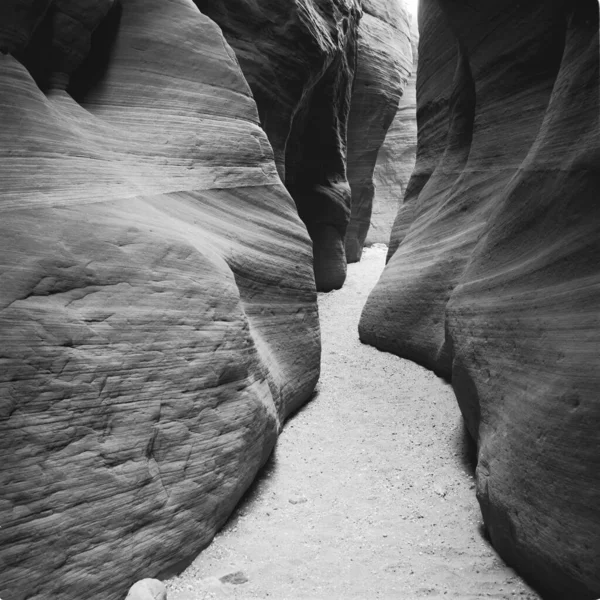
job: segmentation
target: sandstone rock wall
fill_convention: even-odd
[[[294,0],[290,2],[275,0],[195,0],[199,8],[218,23],[235,52],[256,100],[262,126],[272,144],[279,173],[295,200],[300,216],[306,225],[313,242],[315,274],[317,289],[325,291],[341,287],[345,279],[346,267],[343,242],[350,215],[350,190],[346,174],[346,134],[356,62],[357,30],[361,13],[359,0]]]
[[[386,269],[368,301],[359,326],[362,340],[419,362],[451,379],[469,429],[478,442],[477,493],[490,538],[502,556],[535,583],[550,598],[594,599],[600,596],[600,507],[600,406],[598,402],[600,334],[598,311],[600,304],[600,165],[598,1],[562,2],[484,1],[473,7],[451,0],[422,0],[417,91],[419,130],[417,165],[395,224]]]
[[[411,17],[400,0],[368,0],[363,3],[363,16],[360,23],[358,61],[348,128],[348,176],[352,193],[351,218],[345,238],[345,249],[348,262],[359,262],[371,222],[375,188],[373,176],[378,154],[398,108],[399,102],[406,87],[412,68]],[[393,220],[394,214],[389,214],[388,232]]]
[[[271,147],[260,125],[255,103],[234,55],[218,27],[189,0],[151,0],[30,2],[11,0],[0,6],[0,449],[0,594],[3,600],[122,599],[133,581],[156,575],[203,548],[221,526],[270,453],[283,419],[309,397],[318,378],[320,346],[310,239],[291,198],[278,176]]]
[[[375,184],[375,191],[369,229],[365,241],[366,246],[376,243],[389,243],[393,224],[403,200],[415,165],[417,143],[416,86],[418,31],[415,15],[411,23],[412,71],[408,79],[394,119],[386,135],[385,140],[379,151],[373,177]]]
[[[369,226],[374,192],[373,175],[377,154],[392,120],[411,70],[411,46],[410,17],[400,0],[371,0],[360,3],[335,0],[298,0],[288,4],[266,0],[251,2],[245,0],[212,2],[197,0],[199,7],[219,24],[234,49],[257,102],[262,125],[272,143],[279,172],[296,202],[300,216],[306,224],[313,242],[315,275],[318,290],[326,291],[341,287],[345,279],[346,261],[359,260]],[[409,151],[403,148],[410,133],[403,128],[390,161]],[[386,212],[390,229],[394,217]],[[404,119],[411,108],[406,107]]]

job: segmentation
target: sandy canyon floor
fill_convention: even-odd
[[[499,559],[485,539],[475,492],[470,450],[451,387],[426,370],[410,362],[359,343],[357,329],[361,310],[383,267],[386,248],[367,248],[360,263],[351,265],[344,289],[319,296],[323,344],[322,374],[316,397],[287,423],[271,459],[224,529],[186,571],[166,582],[169,600],[202,600],[211,598],[272,599],[479,599],[483,598],[535,600],[539,598],[518,576]]]

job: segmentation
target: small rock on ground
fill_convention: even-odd
[[[125,600],[167,600],[167,593],[165,585],[159,580],[147,578],[137,582],[131,587]]]

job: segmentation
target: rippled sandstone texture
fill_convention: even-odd
[[[415,165],[417,143],[416,86],[418,31],[415,16],[411,23],[412,70],[404,89],[396,114],[377,156],[377,160],[373,176],[375,187],[370,224],[364,245],[376,243],[389,243],[393,223],[400,207]]]
[[[257,103],[261,123],[272,145],[279,174],[296,202],[299,214],[306,225],[313,243],[315,276],[317,289],[327,291],[341,287],[346,277],[346,262],[344,252],[344,238],[350,215],[351,194],[346,174],[346,134],[356,65],[357,29],[361,13],[359,0],[295,0],[288,2],[277,0],[195,0],[200,9],[217,22],[234,50]]]
[[[416,168],[393,231],[388,264],[364,310],[360,326],[361,340],[420,362],[451,379],[465,419],[478,444],[477,493],[490,538],[502,557],[537,585],[549,598],[592,599],[600,596],[600,451],[598,390],[600,386],[598,308],[600,304],[600,165],[598,1],[564,2],[479,2],[476,10],[449,0],[422,0],[418,84],[419,139]]]
[[[3,600],[122,599],[133,581],[156,575],[203,548],[222,524],[271,451],[283,419],[310,396],[318,376],[320,347],[310,240],[290,196],[280,180],[248,86],[219,28],[189,0],[57,1],[10,1],[0,5],[0,340],[0,595]]]
[[[399,103],[412,69],[411,18],[403,3],[397,0],[364,0],[363,5],[363,16],[360,22],[357,69],[352,96],[352,101],[348,129],[348,177],[352,193],[351,218],[345,237],[345,249],[347,262],[356,262],[360,260],[371,220],[375,188],[373,176],[378,154],[398,108]],[[394,218],[391,214],[390,225]]]

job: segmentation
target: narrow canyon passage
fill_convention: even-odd
[[[344,599],[396,598],[400,599],[437,598],[467,599],[486,598],[539,598],[497,556],[481,534],[481,522],[460,414],[451,387],[423,368],[358,342],[357,325],[361,310],[384,265],[385,249],[366,249],[362,262],[350,265],[344,289],[319,296],[323,343],[322,374],[316,398],[289,421],[263,474],[216,539],[185,572],[167,582],[169,600],[199,600],[207,598]]]

